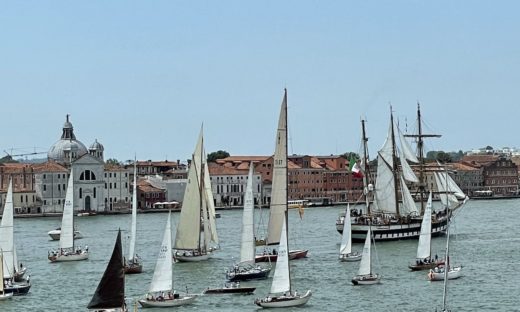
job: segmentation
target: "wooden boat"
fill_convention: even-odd
[[[191,164],[188,171],[188,180],[184,195],[183,204],[176,232],[174,248],[175,249],[174,258],[176,261],[189,262],[194,262],[203,261],[209,259],[214,251],[218,249],[219,242],[216,228],[215,215],[215,210],[208,167],[207,165],[203,142],[203,129],[201,128],[198,140],[191,160]]]
[[[233,282],[229,283],[225,283],[223,287],[219,288],[207,288],[207,289],[203,291],[203,294],[252,294],[256,289],[256,287],[240,287],[240,283],[238,282]]]
[[[122,251],[121,235],[121,231],[119,230],[111,257],[103,275],[96,289],[92,298],[87,307],[89,309],[101,312],[102,311],[109,311],[128,312],[125,301],[125,285],[124,262]]]
[[[125,260],[125,274],[137,274],[142,272],[142,261],[135,251],[136,238],[137,226],[137,174],[136,163],[138,162],[134,159],[134,176],[133,185],[132,204],[131,227],[131,233],[129,245],[128,256]]]

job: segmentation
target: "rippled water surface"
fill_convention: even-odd
[[[362,287],[351,285],[350,280],[357,272],[359,262],[343,263],[337,260],[340,238],[335,229],[335,218],[345,207],[338,206],[307,209],[301,222],[296,211],[290,211],[290,248],[309,248],[309,258],[291,261],[294,288],[301,292],[311,288],[313,295],[307,306],[291,309],[297,311],[433,311],[442,305],[442,282],[428,282],[425,272],[410,272],[406,267],[415,257],[417,241],[402,241],[382,243],[376,246],[378,261],[375,261],[375,271],[383,275],[382,284]],[[454,263],[463,265],[463,277],[449,282],[448,302],[453,311],[519,311],[520,282],[518,270],[520,251],[520,231],[516,217],[520,211],[520,200],[469,201],[456,217],[452,227],[451,259]],[[91,253],[89,261],[50,264],[47,259],[47,250],[57,247],[57,242],[48,240],[47,232],[59,226],[61,219],[49,218],[15,219],[15,238],[20,259],[30,272],[33,285],[28,295],[0,303],[0,311],[84,311],[101,277],[112,251],[118,228],[124,230],[127,237],[130,224],[130,215],[76,218],[78,228],[86,238],[75,241],[82,245],[87,244]],[[239,254],[241,211],[220,211],[222,217],[217,220],[222,249],[209,261],[198,263],[178,263],[174,265],[174,288],[200,294],[206,287],[216,287],[224,283],[224,271]],[[137,252],[144,258],[145,273],[126,277],[126,296],[132,300],[147,293],[167,214],[138,214]],[[242,284],[258,287],[254,295],[216,295],[199,297],[194,305],[171,309],[179,311],[255,311],[254,298],[266,296],[270,287],[271,279]],[[432,240],[432,250],[440,255],[444,253],[445,237],[439,237]],[[179,215],[174,213],[172,222],[176,225]],[[354,244],[354,250],[362,250],[362,244]]]

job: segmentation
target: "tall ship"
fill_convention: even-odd
[[[362,124],[362,142],[363,150],[361,164],[357,166],[356,171],[361,171],[365,185],[364,196],[370,196],[371,205],[365,205],[361,208],[353,209],[353,213],[349,216],[341,213],[336,221],[337,232],[342,233],[345,220],[351,220],[352,242],[364,242],[369,226],[376,241],[388,241],[406,239],[419,239],[421,226],[426,203],[427,194],[430,190],[441,200],[449,200],[452,204],[450,209],[444,208],[432,212],[431,233],[433,237],[438,236],[445,232],[447,224],[452,212],[463,204],[467,197],[452,179],[444,168],[438,164],[426,164],[423,147],[425,138],[440,137],[440,135],[423,133],[420,106],[418,105],[417,112],[418,134],[404,135],[394,123],[393,113],[390,114],[390,125],[386,140],[376,157],[377,165],[375,178],[370,168],[366,134],[364,120]],[[405,138],[412,137],[417,142],[417,155]],[[371,182],[375,180],[375,185]]]

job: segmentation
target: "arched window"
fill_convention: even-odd
[[[86,170],[81,173],[79,180],[85,180],[87,181],[96,180],[95,174],[90,170]]]

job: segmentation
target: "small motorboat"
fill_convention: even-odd
[[[59,240],[60,238],[61,232],[61,228],[57,228],[57,229],[49,231],[48,234],[51,238],[53,240]],[[79,239],[83,238],[83,236],[79,230],[74,230],[74,239]]]
[[[240,287],[240,283],[238,282],[229,282],[231,283],[226,283],[220,288],[208,288],[202,292],[204,293],[202,294],[251,294],[255,291],[256,287]]]

